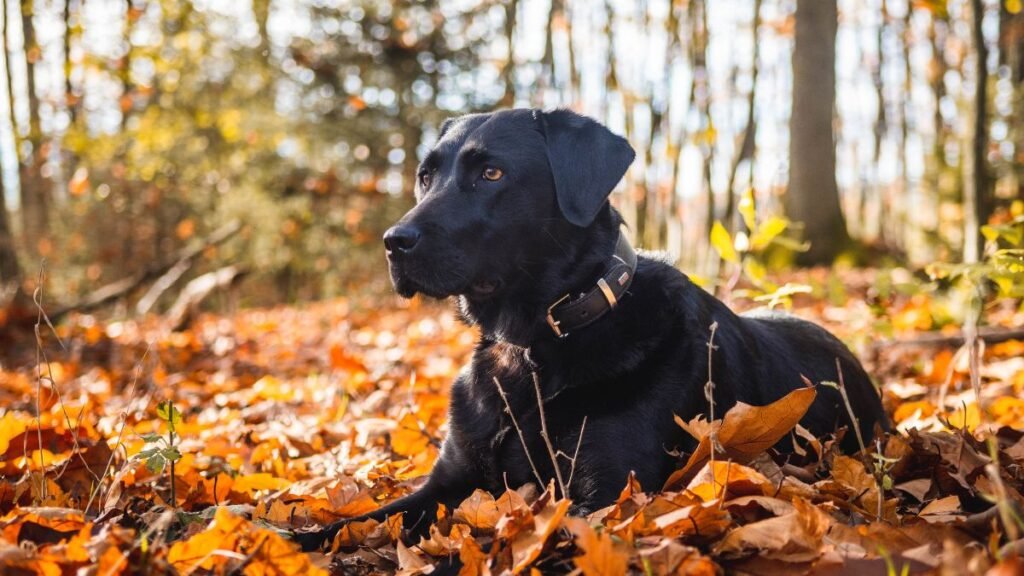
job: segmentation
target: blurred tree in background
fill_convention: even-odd
[[[46,259],[51,293],[68,303],[124,278],[160,278],[169,286],[231,264],[252,272],[240,293],[251,303],[326,297],[347,292],[384,270],[378,240],[383,229],[409,206],[413,168],[445,117],[504,106],[569,106],[598,118],[629,137],[639,154],[616,201],[642,246],[665,249],[687,269],[715,276],[718,258],[706,240],[714,222],[721,219],[731,233],[744,229],[737,206],[747,196],[760,216],[786,214],[811,245],[807,260],[820,263],[884,253],[910,263],[978,257],[977,225],[1018,215],[1024,180],[1024,12],[1020,0],[888,0],[821,2],[781,0],[598,2],[575,0],[255,0],[251,2],[146,0],[6,0],[3,7],[4,73],[0,79],[0,166],[4,200],[0,214],[0,293],[5,301],[32,288],[41,259]],[[242,230],[222,245],[204,245],[203,239],[235,219]],[[146,287],[140,281],[113,301],[133,302]],[[200,252],[172,266],[189,245]]]

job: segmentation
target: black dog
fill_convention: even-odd
[[[591,119],[566,111],[511,110],[462,117],[443,123],[439,140],[418,169],[417,204],[384,237],[393,284],[402,296],[456,297],[464,319],[481,327],[482,336],[472,360],[451,387],[450,432],[424,488],[369,515],[373,519],[404,511],[406,527],[426,530],[438,502],[454,507],[477,487],[496,492],[539,480],[545,484],[557,475],[543,439],[534,377],[540,387],[550,440],[555,450],[572,456],[580,446],[569,491],[578,515],[612,504],[632,470],[644,489],[658,490],[679,462],[673,451],[693,449],[696,443],[673,422],[674,413],[687,420],[707,410],[708,344],[711,323],[717,323],[712,371],[717,416],[739,401],[764,406],[803,385],[801,375],[815,382],[837,380],[837,358],[864,438],[871,438],[875,423],[886,424],[878,396],[862,366],[839,340],[817,325],[782,315],[738,316],[667,263],[648,256],[637,257],[620,234],[621,219],[606,200],[635,157],[628,143]],[[851,424],[837,391],[819,386],[817,398],[801,424],[821,436]],[[318,532],[296,535],[306,549],[314,548],[339,530],[340,522]],[[525,438],[521,441],[503,400],[502,391]],[[570,475],[570,460],[559,457],[562,479]],[[848,434],[843,448],[856,449],[854,434]]]

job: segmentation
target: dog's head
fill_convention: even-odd
[[[628,142],[592,119],[564,110],[545,112],[521,109],[463,116],[443,123],[438,140],[419,166],[415,192],[417,205],[383,236],[392,279],[397,291],[406,298],[418,292],[440,298],[458,294],[473,303],[494,300],[516,292],[524,283],[535,282],[547,259],[564,256],[565,243],[575,237],[584,238],[602,211],[607,211],[607,198],[635,157]]]

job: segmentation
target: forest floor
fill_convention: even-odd
[[[986,346],[980,356],[980,400],[970,386],[969,355],[954,342],[910,342],[926,333],[957,333],[955,305],[901,272],[815,270],[791,278],[812,285],[816,293],[796,300],[793,313],[822,323],[852,345],[883,389],[884,403],[898,430],[854,456],[837,454],[831,440],[813,438],[795,424],[814,392],[796,391],[768,408],[740,407],[726,414],[720,426],[684,422],[707,449],[713,428],[721,451],[709,461],[707,450],[680,457],[680,471],[667,488],[626,481],[618,503],[586,519],[572,518],[553,492],[511,491],[497,498],[479,491],[454,510],[442,510],[429,536],[418,543],[402,542],[399,521],[350,523],[324,553],[303,554],[283,534],[365,513],[418,487],[417,479],[430,470],[445,432],[447,387],[471,350],[476,334],[459,323],[449,305],[385,296],[203,316],[187,331],[171,332],[160,318],[102,322],[91,316],[75,316],[53,333],[43,324],[38,348],[30,331],[13,343],[0,373],[0,574],[67,574],[91,565],[93,574],[169,573],[196,574],[429,573],[437,562],[458,556],[467,575],[531,571],[593,575],[750,573],[897,574],[930,572],[1011,574],[1024,569],[1015,552],[1024,553],[1024,342],[1012,339]],[[988,325],[1024,327],[1024,313],[1011,302],[994,302],[984,312]],[[784,457],[766,448],[789,435],[797,453]]]

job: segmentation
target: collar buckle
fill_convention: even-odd
[[[569,334],[561,330],[560,326],[561,322],[554,319],[552,312],[555,308],[563,302],[569,299],[570,295],[567,293],[547,308],[546,320],[548,324],[558,338],[564,338]]]

